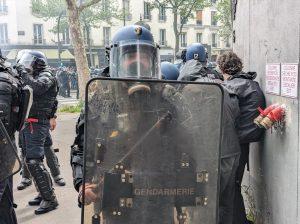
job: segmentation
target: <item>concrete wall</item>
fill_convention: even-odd
[[[266,95],[268,105],[276,102],[286,104],[288,109],[286,129],[283,133],[274,131],[267,131],[264,143],[257,144],[253,144],[251,148],[250,163],[250,172],[246,172],[244,184],[249,185],[255,200],[250,199],[256,206],[250,210],[257,212],[258,223],[273,224],[300,224],[299,211],[300,213],[299,196],[300,191],[299,182],[299,99],[293,99],[267,94]],[[257,71],[259,75],[258,80],[264,90],[265,88],[265,69],[266,63],[299,63],[300,21],[300,0],[237,0],[237,5],[236,18],[234,22],[234,26],[236,37],[236,41],[234,44],[234,50],[243,59],[245,66],[245,70]]]

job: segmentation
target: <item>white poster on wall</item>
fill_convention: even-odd
[[[271,63],[266,65],[266,86],[266,93],[280,95],[280,63]]]
[[[281,65],[281,96],[283,96],[293,98],[297,98],[298,96],[298,64],[294,63],[287,63]]]

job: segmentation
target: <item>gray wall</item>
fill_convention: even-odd
[[[254,202],[255,208],[250,209],[257,212],[258,223],[273,224],[300,224],[300,216],[299,195],[300,191],[299,182],[300,173],[299,154],[299,100],[266,94],[267,101],[268,105],[275,103],[285,103],[288,109],[286,121],[287,121],[286,129],[283,133],[274,131],[268,131],[264,142],[259,144],[252,144],[251,148],[250,163],[250,172],[246,172],[244,184],[250,185],[254,198],[249,201]],[[260,83],[263,89],[265,88],[265,69],[266,63],[299,63],[300,21],[300,0],[237,0],[236,17],[234,24],[236,39],[234,46],[234,51],[243,59],[245,66],[245,70],[257,71],[259,76],[257,79]]]

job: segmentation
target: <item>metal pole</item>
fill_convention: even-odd
[[[126,17],[125,12],[126,14],[125,9],[125,0],[122,0],[123,6],[123,25],[126,26]]]

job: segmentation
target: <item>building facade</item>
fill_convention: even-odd
[[[250,189],[244,197],[248,203],[248,209],[253,215],[257,224],[287,224],[289,223],[300,224],[300,188],[299,184],[300,176],[300,166],[299,159],[300,153],[299,136],[300,132],[299,119],[300,110],[299,103],[299,70],[294,73],[292,73],[295,79],[290,79],[293,85],[287,85],[283,70],[283,65],[289,64],[299,65],[300,61],[300,1],[290,0],[281,1],[279,0],[262,0],[258,1],[240,0],[232,0],[234,21],[234,33],[233,50],[243,59],[245,71],[255,71],[259,74],[257,79],[265,93],[268,106],[275,103],[281,104],[285,104],[287,109],[285,120],[285,126],[280,130],[267,131],[263,142],[259,143],[252,143],[250,151],[250,172],[246,172],[245,181],[243,185],[247,185],[244,189]],[[266,65],[274,63],[281,66],[281,76],[280,81],[271,84],[279,90],[279,94],[275,94],[268,91],[267,85],[270,76],[277,73],[267,72]],[[287,95],[284,91],[291,87],[295,89],[295,95],[291,96]]]
[[[45,52],[46,55],[54,66],[58,64],[58,35],[50,31],[57,25],[57,19],[53,19],[46,21],[33,15],[31,8],[31,0],[0,0],[0,46],[9,59],[13,59],[19,49],[39,49]],[[114,34],[121,26],[133,24],[141,20],[150,25],[153,34],[156,42],[161,45],[161,60],[174,61],[174,56],[175,38],[173,30],[173,17],[172,10],[167,8],[152,9],[147,1],[135,0],[116,0],[121,11],[123,7],[127,12],[125,18],[120,20],[114,19],[110,23],[102,22],[95,28],[91,28],[90,35],[91,50],[87,49],[87,53],[91,55],[89,63],[94,66],[96,65],[103,66],[107,63],[105,57],[104,48],[109,44]],[[181,21],[179,17],[178,24],[184,23],[180,40],[180,48],[185,48],[190,44],[196,42],[200,42],[208,46],[212,60],[214,60],[220,51],[231,48],[229,42],[221,41],[217,34],[219,26],[215,18],[216,9],[215,6],[215,0],[213,0],[213,6],[208,8],[194,12],[194,18],[187,21]],[[68,29],[60,33],[61,53],[61,60],[63,64],[74,63],[72,45]],[[66,16],[63,13],[59,16]]]

